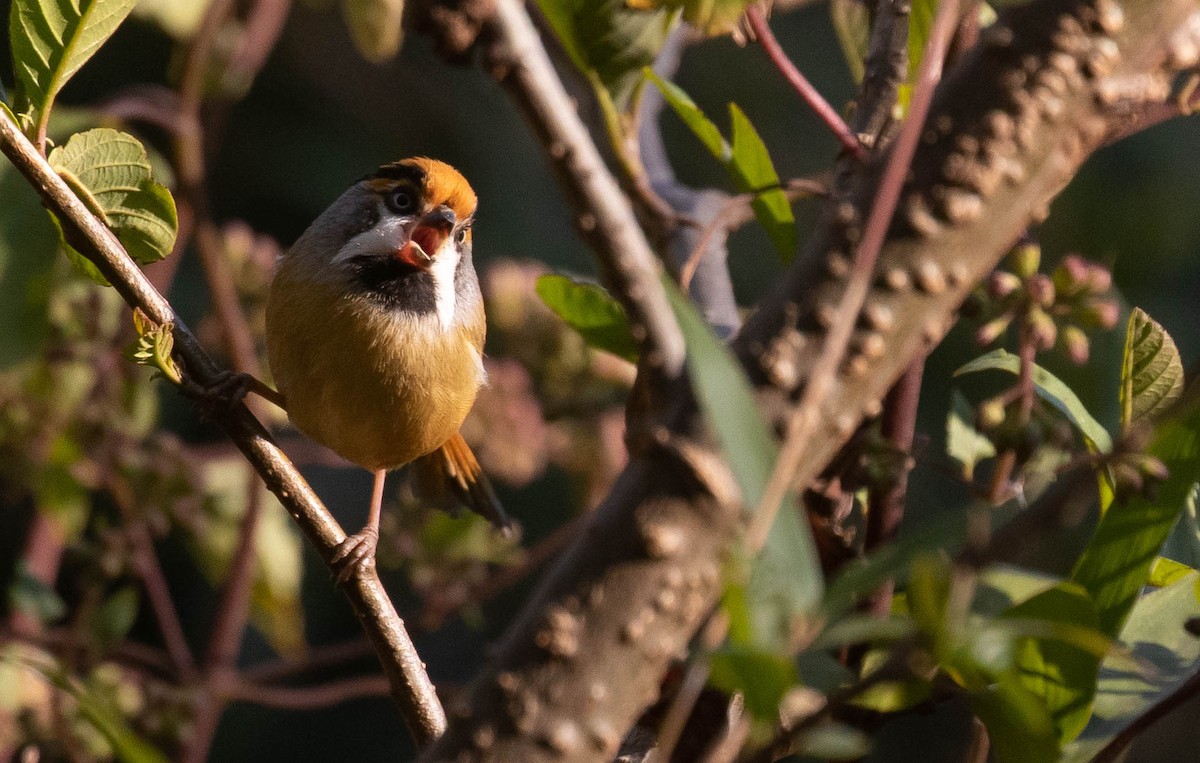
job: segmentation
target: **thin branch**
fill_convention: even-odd
[[[940,80],[945,53],[958,19],[958,0],[943,0],[938,7],[920,67],[909,113],[885,166],[877,194],[868,217],[845,292],[832,319],[821,353],[811,371],[800,402],[792,416],[779,457],[754,516],[747,537],[749,549],[761,548],[807,448],[807,443],[820,418],[819,412],[834,382],[871,284],[871,280],[928,112],[936,85]]]
[[[797,93],[834,135],[845,150],[862,162],[867,158],[867,150],[853,133],[838,113],[824,98],[799,70],[783,50],[770,28],[760,6],[751,4],[746,10],[746,17],[750,27],[767,56]]]
[[[854,130],[860,138],[875,151],[886,145],[900,86],[904,83],[908,73],[908,18],[912,5],[906,0],[877,0],[869,51],[865,64],[864,77],[855,106]]]
[[[1095,763],[1113,763],[1123,758],[1123,754],[1135,739],[1161,720],[1200,694],[1200,671],[1190,677],[1164,698],[1150,707],[1135,719],[1103,747],[1092,760]]]
[[[240,671],[241,679],[250,683],[259,684],[279,682],[308,672],[326,668],[370,656],[373,652],[371,644],[360,637],[347,641],[308,649],[307,655],[302,660],[275,660],[245,668]]]
[[[91,260],[130,306],[137,307],[159,325],[173,324],[176,353],[186,365],[190,376],[200,385],[211,385],[221,377],[219,370],[165,298],[157,292],[121,246],[113,233],[91,214],[7,115],[0,111],[0,148],[43,198],[43,202],[56,213],[72,245]],[[425,745],[445,730],[445,716],[422,662],[372,566],[342,585],[376,651],[392,689],[392,696],[418,744]],[[347,534],[244,404],[239,403],[215,419],[238,446],[328,564]]]
[[[492,73],[513,94],[546,147],[555,170],[571,198],[577,227],[597,253],[610,285],[626,309],[645,363],[666,378],[675,378],[683,370],[684,342],[662,285],[663,270],[636,219],[631,204],[608,169],[557,74],[525,8],[519,0],[496,0],[489,30],[497,43],[489,51]]]
[[[295,687],[264,686],[240,680],[228,690],[227,697],[232,700],[252,703],[270,707],[293,710],[309,710],[326,708],[352,700],[388,696],[389,685],[383,676],[371,675],[338,680],[313,686]]]

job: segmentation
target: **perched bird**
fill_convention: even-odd
[[[426,158],[412,158],[388,164],[354,184],[327,208],[278,261],[267,302],[266,331],[269,364],[290,419],[298,429],[350,461],[374,472],[375,482],[367,526],[344,541],[335,559],[341,579],[376,550],[385,472],[412,462],[423,494],[438,500],[451,495],[504,530],[510,525],[490,485],[459,429],[487,377],[481,360],[486,328],[482,298],[471,258],[476,195],[461,174],[446,163]]]

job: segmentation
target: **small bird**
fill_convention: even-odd
[[[266,307],[266,335],[269,364],[291,422],[302,432],[376,475],[367,526],[344,541],[334,558],[340,580],[376,551],[385,472],[413,462],[420,492],[440,502],[451,496],[506,531],[511,526],[492,488],[459,429],[486,378],[482,357],[486,329],[483,303],[472,261],[472,230],[478,199],[465,178],[448,164],[428,158],[411,158],[388,164],[353,185],[328,207],[278,260]]]

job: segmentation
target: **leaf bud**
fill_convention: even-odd
[[[994,429],[998,427],[1005,421],[1006,415],[1006,411],[1003,402],[999,399],[994,398],[983,402],[978,406],[976,415],[979,428],[986,431]]]
[[[1077,326],[1068,325],[1063,327],[1059,336],[1059,343],[1068,358],[1077,365],[1084,365],[1090,357],[1090,342],[1085,332]]]
[[[1036,273],[1027,281],[1027,289],[1030,296],[1035,303],[1045,308],[1049,308],[1054,304],[1055,298],[1055,288],[1052,280],[1049,276],[1040,273]]]
[[[1053,274],[1054,283],[1059,293],[1065,296],[1070,296],[1078,293],[1083,290],[1088,281],[1089,275],[1087,263],[1079,256],[1075,254],[1068,254],[1060,261]]]
[[[1041,249],[1039,245],[1031,243],[1024,243],[1014,248],[1008,257],[1010,266],[1015,274],[1022,279],[1027,279],[1037,272],[1040,264]]]
[[[1057,328],[1052,317],[1042,309],[1036,307],[1031,309],[1026,317],[1026,325],[1029,338],[1033,341],[1036,348],[1040,351],[1048,350],[1054,346],[1057,336]]]
[[[1111,329],[1119,320],[1120,308],[1116,301],[1111,299],[1091,299],[1078,311],[1078,321],[1083,327],[1090,328]]]
[[[1005,298],[1020,288],[1021,282],[1019,278],[1012,273],[1005,271],[995,271],[990,276],[987,283],[987,291],[988,295],[997,300]]]
[[[1002,336],[1010,324],[1012,319],[1011,315],[1006,314],[993,319],[984,324],[977,329],[975,333],[975,340],[979,345],[984,346],[990,345]]]

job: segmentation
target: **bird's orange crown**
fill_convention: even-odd
[[[369,184],[378,191],[385,192],[401,184],[411,186],[422,203],[422,212],[444,204],[453,212],[459,221],[468,220],[474,213],[477,206],[477,198],[466,179],[453,167],[443,162],[425,157],[416,157],[402,160],[384,165],[368,179]]]

